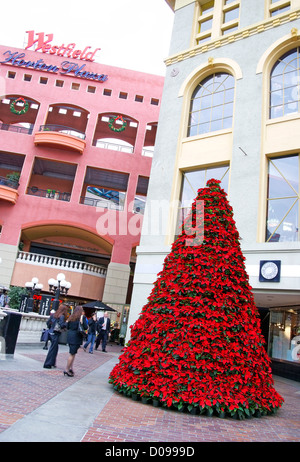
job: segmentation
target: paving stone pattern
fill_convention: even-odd
[[[274,377],[276,390],[284,397],[285,403],[277,415],[240,421],[228,418],[224,419],[189,414],[155,407],[128,398],[111,389],[107,400],[97,414],[97,402],[95,416],[92,424],[77,441],[84,442],[222,442],[300,442],[300,384],[280,377]],[[1,391],[0,412],[0,434],[5,442],[5,430],[12,430],[16,424],[39,408],[69,389],[70,393],[82,380],[97,380],[92,373],[112,359],[116,361],[122,347],[110,343],[107,354],[96,350],[92,356],[80,349],[74,363],[75,374],[74,378],[64,377],[63,372],[68,355],[68,346],[60,346],[56,369],[43,369],[43,363],[47,352],[41,348],[17,349],[18,353],[16,360],[0,360],[0,387]]]

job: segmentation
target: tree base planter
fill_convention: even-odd
[[[185,413],[187,410],[186,406],[183,406],[179,408],[178,407],[177,411],[183,413]]]
[[[199,406],[183,405],[184,406],[173,405],[169,407],[167,406],[166,402],[162,402],[157,399],[153,399],[149,397],[142,396],[137,393],[132,393],[127,390],[117,390],[117,386],[113,388],[125,397],[130,398],[134,401],[139,401],[143,404],[147,405],[151,405],[154,407],[161,407],[165,409],[170,411],[174,411],[182,413],[187,413],[191,415],[198,415],[201,417],[216,417],[221,419],[230,418],[234,420],[242,420],[254,418],[260,418],[267,415],[275,415],[276,412],[264,412],[257,410],[252,414],[240,411],[229,413],[225,411],[220,411],[219,409],[209,408],[200,408]]]
[[[207,183],[207,187],[199,190],[191,211],[169,253],[138,319],[131,328],[131,337],[108,380],[120,390],[130,389],[153,396],[160,396],[161,404],[153,399],[153,406],[162,405],[170,410],[175,403],[178,412],[197,403],[200,415],[218,416],[224,408],[228,417],[244,420],[257,408],[266,416],[268,410],[273,413],[283,404],[283,398],[274,390],[270,359],[265,351],[265,341],[261,331],[260,320],[245,265],[245,260],[240,247],[240,239],[233,217],[233,212],[224,190],[220,189],[220,181],[211,179]]]
[[[160,407],[161,406],[161,402],[158,400],[153,399],[152,404],[154,407]]]
[[[198,415],[200,411],[199,410],[198,408],[194,407],[193,408],[189,410],[189,413],[192,415]]]

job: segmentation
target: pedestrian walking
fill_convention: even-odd
[[[68,311],[68,307],[64,304],[60,304],[59,308],[52,314],[47,322],[47,326],[49,330],[51,344],[43,367],[49,369],[52,367],[56,367],[56,360],[58,352],[58,348],[59,338],[62,331],[66,329],[66,322]]]
[[[96,349],[95,347],[96,351],[100,344],[101,341],[102,343],[102,351],[106,353],[106,347],[107,343],[110,333],[110,319],[108,316],[108,312],[105,312],[103,317],[100,317],[97,324],[98,336],[96,342]]]
[[[10,299],[7,293],[7,290],[3,290],[2,294],[0,296],[0,307],[8,307]]]
[[[88,326],[86,318],[84,315],[83,308],[80,304],[74,310],[74,311],[69,318],[67,324],[67,342],[69,345],[69,356],[67,362],[66,368],[63,374],[68,376],[73,377],[74,375],[73,365],[76,354],[83,341],[82,335],[79,330],[80,324],[83,326],[83,330],[87,330]]]
[[[45,342],[43,349],[46,350],[48,350],[48,344],[50,340],[50,334],[48,326],[47,329],[43,329],[43,331],[41,337],[41,341]],[[50,316],[55,313],[55,310],[51,310],[50,315]]]
[[[93,313],[91,317],[88,321],[88,335],[87,340],[84,345],[83,347],[85,352],[87,348],[89,344],[90,345],[89,352],[91,354],[93,354],[93,349],[97,331],[97,318],[96,313]]]

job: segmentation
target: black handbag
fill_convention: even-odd
[[[49,336],[50,334],[48,329],[43,329],[40,340],[42,342],[47,342],[49,340]]]
[[[78,330],[77,330],[80,335],[84,338],[86,337],[87,333],[85,329],[84,328],[83,324],[79,321],[78,326]]]
[[[63,332],[62,331],[62,329],[58,320],[56,320],[56,321],[53,328],[53,332],[58,334],[59,333]]]

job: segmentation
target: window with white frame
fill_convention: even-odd
[[[227,73],[219,72],[207,77],[197,86],[192,95],[190,106],[187,137],[201,135],[209,132],[232,128],[233,111],[235,80],[233,76]]]
[[[282,242],[299,241],[299,214],[300,210],[299,189],[299,177],[300,167],[299,169],[300,156],[298,155],[291,155],[269,158],[268,179],[267,204],[266,237],[266,242]]]
[[[215,0],[211,0],[206,2],[199,2],[199,14],[197,28],[196,37],[196,41],[197,45],[205,42],[211,40],[213,22],[214,8]]]
[[[270,17],[273,17],[286,12],[290,10],[291,8],[291,1],[285,0],[269,0],[270,2],[269,9],[269,13]]]
[[[271,70],[270,81],[270,105],[269,116],[271,119],[285,116],[292,113],[300,113],[300,107],[299,103],[300,67],[299,61],[300,55],[300,46],[289,51],[279,58]]]
[[[201,45],[211,40],[214,40],[218,38],[222,35],[228,34],[237,30],[239,26],[240,6],[240,0],[199,0],[196,2],[197,12],[196,36],[195,39],[196,45]]]
[[[239,26],[240,6],[240,1],[232,0],[226,0],[224,1],[223,12],[223,22],[221,27],[221,31],[222,35],[224,35],[228,34],[237,30]]]

